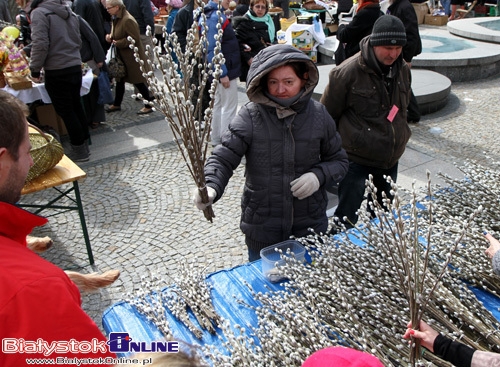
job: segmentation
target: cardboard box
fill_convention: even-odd
[[[314,43],[315,41],[312,33],[307,30],[302,30],[304,31],[293,31],[291,32],[292,36],[292,45],[296,48],[302,51],[310,51],[313,49]]]
[[[439,26],[446,25],[448,21],[448,16],[435,16],[430,14],[426,14],[425,16],[424,23],[430,25],[434,25]]]
[[[414,3],[412,4],[415,10],[417,16],[418,24],[423,24],[424,22],[425,15],[430,13],[430,11],[429,7],[427,3]]]
[[[331,35],[332,34],[333,34],[337,32],[338,28],[338,24],[328,24],[326,27]]]
[[[67,135],[67,131],[65,127],[64,123],[62,119],[55,111],[52,105],[50,104],[46,105],[36,106],[36,111],[38,122],[42,125],[50,126],[58,132],[60,136]]]
[[[281,18],[280,21],[281,30],[284,31],[286,31],[289,27],[291,25],[296,22],[297,19],[295,15],[287,19],[285,18]]]

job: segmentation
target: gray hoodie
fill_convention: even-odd
[[[59,70],[81,65],[80,49],[81,45],[81,40],[79,26],[79,21],[76,16],[71,10],[70,6],[63,0],[42,0],[33,2],[31,14],[32,43],[30,65],[32,76],[38,77],[41,69],[50,70]]]

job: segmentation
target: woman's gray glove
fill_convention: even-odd
[[[302,175],[298,178],[294,180],[290,183],[291,187],[292,195],[296,197],[300,200],[308,197],[318,190],[320,186],[319,180],[315,174],[311,172],[309,172]]]

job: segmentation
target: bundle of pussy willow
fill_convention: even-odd
[[[481,350],[500,351],[499,344],[498,322],[480,302],[462,279],[469,269],[456,267],[455,259],[467,258],[467,253],[475,245],[477,228],[476,221],[484,212],[479,206],[458,217],[451,215],[443,201],[436,199],[429,183],[426,198],[418,200],[414,189],[409,203],[402,200],[397,187],[393,184],[394,200],[373,207],[378,218],[372,222],[367,212],[360,212],[360,222],[356,230],[333,237],[314,235],[299,240],[308,248],[312,261],[306,265],[290,260],[281,270],[290,280],[286,283],[284,291],[253,294],[262,305],[254,308],[259,320],[258,326],[244,325],[231,328],[223,326],[225,351],[219,351],[214,347],[205,349],[206,355],[218,366],[298,366],[316,350],[333,345],[345,345],[374,354],[387,366],[418,365],[450,366],[446,362],[424,350],[420,351],[417,343],[404,341],[402,337],[409,320],[415,325],[423,319],[445,335]],[[491,265],[487,259],[474,266],[491,275]],[[375,189],[369,182],[368,189],[370,195]]]
[[[450,366],[447,362],[420,348],[415,341],[408,342],[402,338],[409,320],[416,326],[420,320],[424,320],[443,334],[480,350],[500,352],[499,323],[474,295],[469,282],[482,287],[481,274],[488,275],[488,284],[498,284],[498,277],[492,273],[490,262],[484,254],[485,243],[481,236],[484,222],[491,229],[498,228],[497,213],[489,207],[498,201],[499,173],[472,165],[466,165],[465,174],[475,173],[477,177],[463,180],[449,180],[449,189],[434,192],[429,182],[424,198],[419,198],[415,189],[409,194],[400,192],[396,185],[392,183],[394,198],[372,206],[378,218],[372,221],[367,211],[361,210],[359,223],[355,229],[333,237],[319,234],[297,239],[306,246],[312,261],[304,264],[288,257],[285,266],[278,268],[288,279],[284,291],[254,292],[253,296],[260,306],[252,307],[258,318],[258,325],[231,325],[220,317],[216,317],[217,331],[222,340],[221,346],[203,346],[203,353],[212,366],[298,366],[315,351],[333,345],[344,345],[374,354],[387,366]],[[189,283],[190,274],[198,274],[192,269],[183,274],[183,284]],[[373,196],[375,189],[370,181],[367,186],[367,193]],[[193,283],[200,284],[200,276],[193,277]],[[479,199],[487,194],[490,199]]]
[[[200,25],[207,24],[205,15],[202,11],[204,4],[201,0],[194,0],[198,11],[194,12],[192,25],[187,31],[186,44],[183,48],[175,33],[168,34],[164,27],[163,32],[166,52],[162,53],[162,47],[148,29],[147,33],[156,45],[151,49],[147,45],[146,54],[154,54],[155,64],[148,59],[146,64],[139,56],[137,47],[135,47],[133,39],[129,37],[136,58],[146,79],[150,93],[156,98],[153,102],[143,101],[163,113],[172,131],[175,141],[192,177],[200,192],[203,202],[208,203],[208,197],[204,172],[204,167],[207,157],[211,129],[212,113],[215,93],[221,73],[221,65],[225,62],[221,49],[222,30],[221,23],[222,10],[218,10],[219,21],[217,25],[216,44],[212,60],[207,60],[207,39],[208,27]],[[208,206],[204,211],[205,218],[212,222],[214,215],[212,206]],[[204,102],[203,98],[205,89],[208,89],[209,100]],[[157,76],[153,70],[158,70],[162,76]]]

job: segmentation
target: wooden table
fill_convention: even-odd
[[[22,196],[50,189],[52,189],[58,193],[46,203],[42,204],[19,204],[20,207],[35,209],[33,213],[37,214],[46,209],[54,209],[58,211],[48,217],[71,210],[77,210],[79,215],[83,234],[85,242],[90,265],[94,265],[94,260],[86,223],[78,184],[78,180],[82,179],[86,177],[86,173],[65,155],[64,155],[60,162],[53,168],[35,179],[25,184],[21,192]],[[64,198],[69,199],[74,205],[59,205],[58,202]],[[72,187],[68,188],[60,188],[59,186],[72,182]]]

